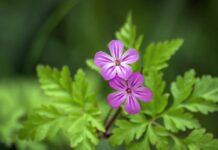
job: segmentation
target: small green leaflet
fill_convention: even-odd
[[[51,105],[49,106],[41,106],[41,108],[36,109],[29,117],[29,118],[30,119],[23,123],[23,127],[20,131],[20,138],[25,139],[34,140],[39,141],[44,139],[47,137],[52,138],[53,136],[57,134],[57,133],[60,129],[65,119],[66,119],[63,113],[63,111],[57,110],[59,109]]]
[[[120,29],[120,30],[116,32],[116,38],[119,40],[123,41],[126,48],[133,48],[137,50],[139,54],[141,53],[140,51],[143,39],[144,36],[142,35],[137,36],[136,30],[136,26],[134,24],[133,26],[132,17],[131,13],[129,13],[124,24]],[[141,58],[139,58],[140,60],[133,64],[132,67],[134,71],[137,71],[141,69]]]
[[[137,26],[133,25],[132,21],[132,17],[131,13],[129,13],[126,20],[124,24],[120,29],[117,33],[116,31],[116,38],[119,40],[123,41],[126,48],[136,48],[134,49],[139,50],[141,46],[143,39],[143,35],[141,35],[137,37],[136,31],[136,27]]]
[[[112,132],[112,136],[110,137],[110,141],[112,145],[119,145],[123,143],[128,144],[135,139],[138,139],[142,136],[146,129],[148,122],[144,116],[139,114],[135,116],[131,119],[130,117],[130,121],[126,120],[117,120],[115,125],[119,128],[115,128]]]
[[[165,127],[170,131],[175,132],[181,131],[185,131],[187,129],[191,129],[200,127],[200,125],[197,119],[194,119],[192,114],[186,112],[185,113],[183,109],[179,109],[173,108],[169,110],[163,115],[164,123]]]
[[[38,140],[42,140],[46,138],[50,138],[57,135],[58,132],[62,132],[66,134],[69,139],[71,147],[75,149],[82,150],[93,150],[98,143],[98,136],[96,130],[104,132],[104,127],[101,121],[100,117],[101,113],[98,107],[97,108],[96,98],[92,89],[88,86],[89,84],[86,80],[85,74],[80,68],[76,73],[74,81],[72,81],[70,74],[69,68],[65,66],[59,71],[58,69],[40,65],[38,68],[38,73],[42,87],[45,93],[52,96],[57,100],[53,101],[46,105],[41,106],[41,107],[33,112],[29,117],[27,121],[23,123],[23,127],[20,131],[20,137],[25,139]],[[68,93],[68,96],[61,94],[55,94],[58,93]]]
[[[181,103],[183,101],[187,99],[190,95],[193,89],[193,87],[195,83],[195,71],[193,70],[191,70],[189,71],[184,74],[184,77],[180,76],[177,77],[176,82],[173,82],[171,86],[171,92],[174,99],[174,101],[173,105],[177,105]]]
[[[151,115],[153,115],[153,116],[159,113],[163,112],[168,103],[168,100],[169,94],[165,93],[164,92],[166,84],[165,80],[164,82],[163,79],[163,74],[158,72],[151,72],[146,76],[145,77],[145,85],[151,89],[153,93],[153,98],[150,102],[146,103],[141,103],[144,110]]]
[[[38,65],[37,68],[37,72],[40,84],[41,84],[41,87],[47,95],[51,96],[62,97],[70,97],[72,94],[72,85],[71,74],[69,68],[66,66],[63,67],[61,71],[60,71],[56,68],[52,68],[49,66]]]
[[[161,42],[149,44],[145,51],[144,57],[143,64],[144,69],[143,72],[145,75],[152,71],[159,71],[167,67],[168,66],[167,62],[171,57],[179,48],[183,43],[183,40],[181,39],[176,39],[174,40]]]
[[[218,106],[216,103],[217,99],[218,79],[210,77],[211,76],[204,76],[200,78],[195,79],[195,74],[194,70],[190,70],[184,74],[184,76],[178,76],[176,82],[173,82],[171,86],[171,92],[173,96],[174,100],[174,104],[173,102],[174,107],[177,107],[184,108],[192,112],[199,112],[203,114],[208,114],[209,112],[213,112],[218,110]]]
[[[218,78],[213,78],[210,76],[203,76],[202,78],[198,79],[197,79],[195,88],[194,89],[191,99],[202,99],[212,102],[218,102]]]
[[[217,150],[218,148],[218,139],[213,139],[213,135],[209,133],[208,132],[207,134],[205,129],[199,129],[192,131],[183,141],[183,142],[186,146],[187,144],[188,149],[191,150]]]

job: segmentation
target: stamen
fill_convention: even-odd
[[[120,60],[118,59],[115,60],[115,65],[118,66],[120,65]]]
[[[131,93],[131,89],[129,88],[127,88],[126,91],[127,93]]]

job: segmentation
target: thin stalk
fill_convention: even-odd
[[[117,117],[118,117],[122,110],[121,107],[120,107],[111,118],[109,121],[108,120],[105,126],[106,131],[103,133],[103,136],[107,138],[108,137],[112,134],[109,132],[109,131]]]

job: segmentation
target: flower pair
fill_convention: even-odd
[[[108,95],[108,103],[114,108],[118,108],[125,100],[125,110],[129,113],[133,113],[131,114],[137,113],[140,111],[140,107],[139,103],[137,99],[141,100],[141,101],[145,102],[149,101],[152,97],[153,94],[151,90],[143,86],[144,82],[143,74],[136,72],[133,73],[131,66],[128,64],[131,64],[137,61],[139,57],[138,53],[135,49],[131,48],[129,49],[123,54],[124,45],[122,41],[116,40],[112,40],[109,44],[108,46],[110,51],[111,56],[106,53],[101,51],[96,53],[94,58],[94,62],[97,66],[101,67],[101,73],[103,77],[105,80],[109,80],[109,85],[114,89],[118,91],[112,93]]]

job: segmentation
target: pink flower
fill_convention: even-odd
[[[104,52],[100,51],[96,53],[94,58],[94,62],[97,66],[101,67],[101,73],[105,80],[109,80],[114,78],[117,74],[120,78],[124,79],[128,78],[131,74],[132,72],[132,68],[128,65],[137,61],[139,57],[138,52],[134,49],[131,48],[129,49],[123,54],[123,50],[124,46],[122,41],[116,40],[111,40],[108,46],[110,51],[111,56]]]
[[[127,112],[132,114],[137,113],[140,111],[140,105],[138,101],[138,99],[139,99],[144,102],[146,102],[152,99],[153,94],[151,90],[143,86],[144,80],[143,75],[137,72],[133,73],[132,73],[127,81],[117,76],[111,80],[109,82],[110,86],[117,91],[112,93],[108,95],[108,103],[114,108],[118,108],[125,100],[125,109]]]

